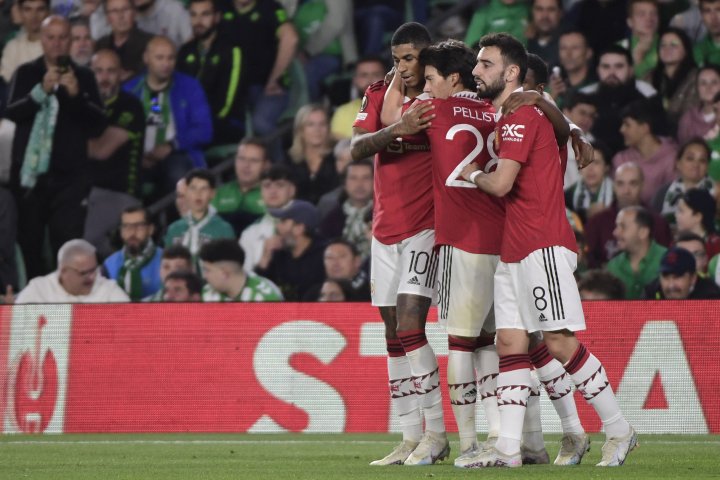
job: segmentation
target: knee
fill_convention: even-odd
[[[573,333],[565,330],[558,332],[545,332],[544,339],[549,352],[553,357],[562,363],[567,363],[571,358],[577,348],[579,343]]]

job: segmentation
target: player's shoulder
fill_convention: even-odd
[[[373,83],[367,87],[366,91],[366,95],[373,95],[384,94],[385,90],[387,89],[387,85],[385,84],[384,80],[380,80]]]

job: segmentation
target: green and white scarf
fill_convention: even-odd
[[[126,292],[130,297],[132,301],[138,301],[142,299],[142,279],[141,272],[143,268],[151,262],[155,255],[156,251],[156,247],[152,240],[148,240],[147,244],[140,255],[133,257],[129,255],[126,247],[123,248],[123,254],[124,262],[118,274],[117,282]]]
[[[590,191],[582,180],[578,181],[574,188],[572,203],[572,209],[576,211],[580,209],[588,210],[592,204],[599,203],[607,207],[613,202],[613,187],[612,182],[608,176],[604,177],[600,186],[596,194],[594,194]]]
[[[37,84],[30,92],[31,98],[40,106],[40,110],[36,113],[25,153],[20,175],[20,182],[23,187],[34,188],[38,177],[48,171],[52,152],[53,140],[59,109],[59,103],[56,95],[48,95],[42,88],[41,84]]]
[[[188,224],[188,229],[184,234],[182,238],[181,244],[190,250],[190,251],[193,256],[197,256],[201,247],[200,236],[201,231],[217,213],[217,210],[210,204],[207,214],[201,220],[195,220],[190,212],[184,217]]]
[[[685,193],[686,189],[681,179],[677,179],[671,183],[664,197],[661,214],[672,223],[675,224],[674,216],[676,211],[678,199]],[[710,178],[706,176],[692,188],[697,188],[707,190],[713,197],[715,193],[713,181]]]
[[[342,208],[346,218],[342,234],[343,238],[356,246],[363,259],[369,255],[370,251],[370,243],[365,234],[365,214],[373,208],[373,203],[371,200],[366,206],[358,208],[352,205],[350,200],[346,200],[343,204]]]

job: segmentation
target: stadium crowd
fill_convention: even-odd
[[[538,90],[548,95],[594,146],[593,163],[580,170],[571,148],[564,180],[566,212],[579,246],[578,284],[583,299],[679,299],[720,298],[720,236],[717,231],[720,172],[720,0],[575,0],[403,1],[299,0],[3,0],[0,25],[0,207],[0,280],[5,302],[206,301],[366,301],[370,299],[370,247],[372,242],[374,159],[351,159],[351,138],[366,89],[389,72],[388,38],[403,21],[415,20],[433,25],[434,40],[457,37],[476,49],[483,34],[510,31],[547,64],[532,70]],[[175,203],[158,216],[159,205],[174,194]]]

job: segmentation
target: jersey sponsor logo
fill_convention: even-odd
[[[524,136],[524,132],[525,126],[516,124],[503,124],[502,127],[502,139],[505,140],[518,142],[522,140]]]
[[[478,121],[489,122],[494,122],[494,112],[482,111],[468,107],[454,106],[453,109],[453,116],[461,116],[465,118],[473,119]]]

